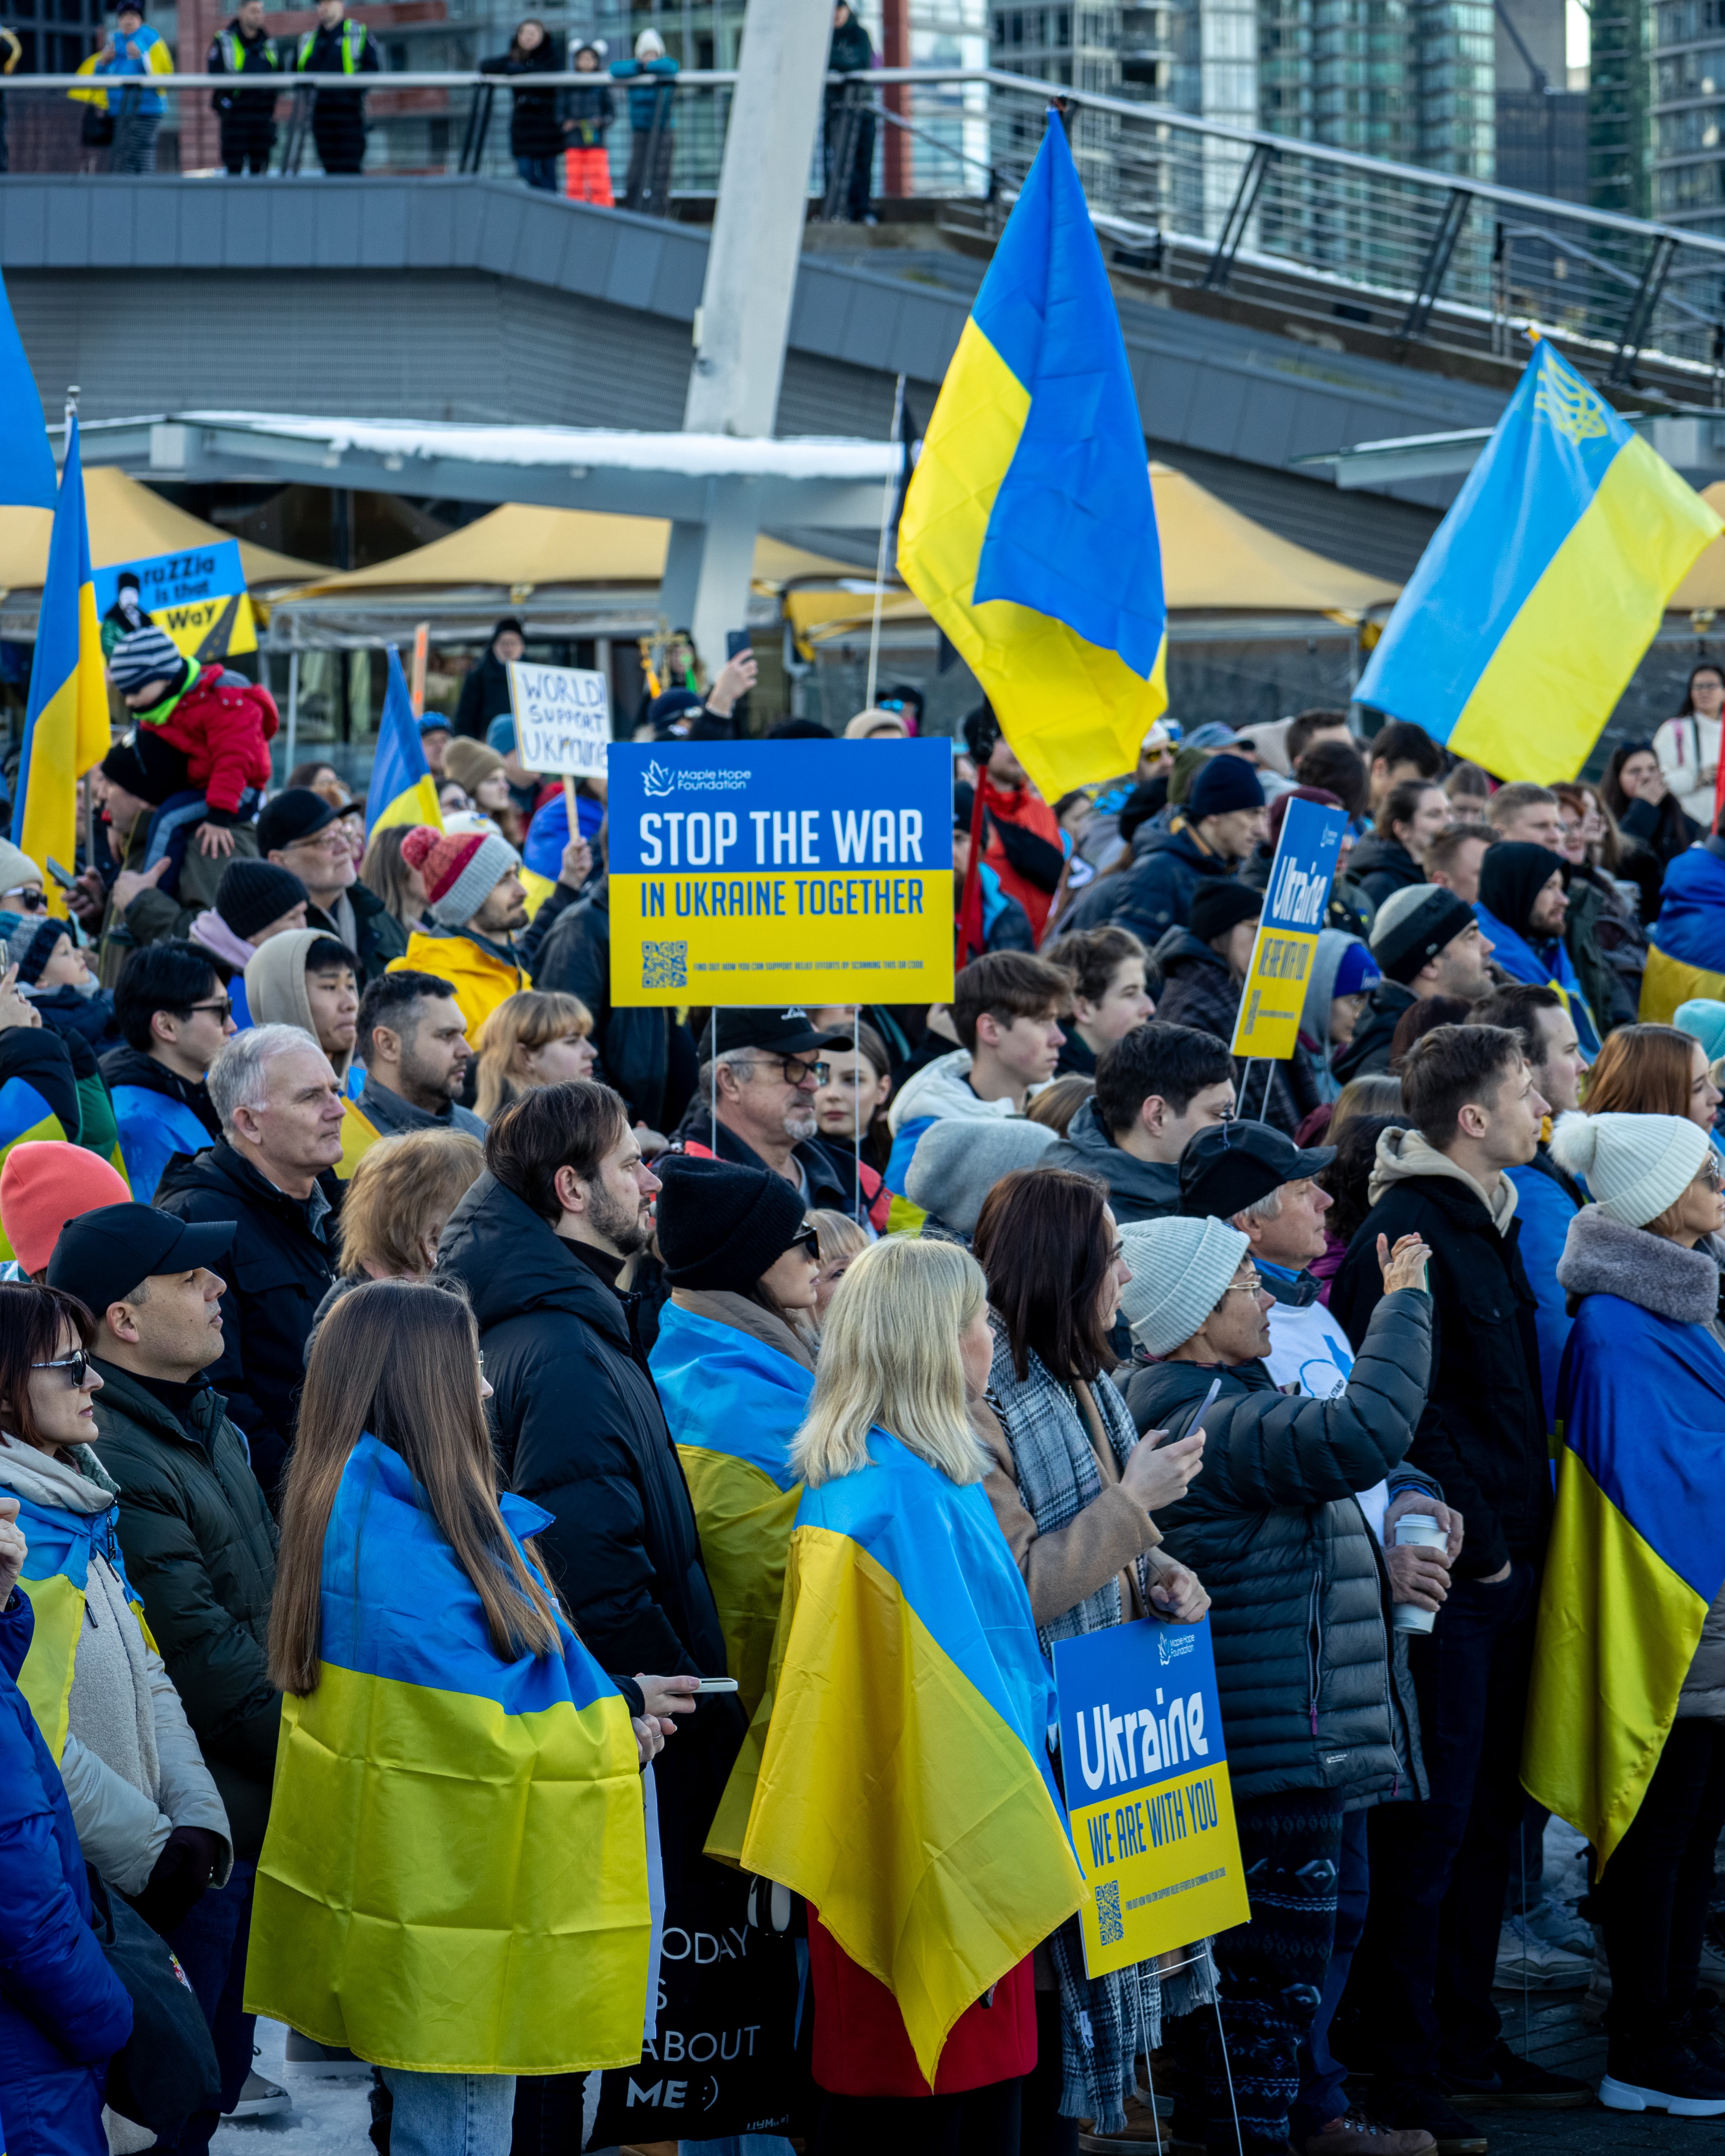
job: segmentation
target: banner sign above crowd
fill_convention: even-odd
[[[1274,1061],[1293,1056],[1318,936],[1326,925],[1328,899],[1348,818],[1343,808],[1293,799],[1288,805],[1266,888],[1265,903],[1239,1008],[1230,1051],[1237,1056]]]
[[[1080,1916],[1087,1973],[1093,1979],[1248,1921],[1250,1912],[1235,1825],[1209,1629],[1147,1620],[1054,1643],[1065,1791],[1071,1837],[1088,1891]]]
[[[166,634],[182,653],[204,664],[257,649],[255,625],[237,541],[230,540],[93,570],[92,581],[97,615],[106,622],[118,605],[122,586],[136,588],[136,608]],[[129,611],[124,616],[125,628],[136,626]]]
[[[523,768],[533,773],[578,778],[605,776],[612,732],[608,686],[603,672],[515,661],[507,665],[512,708],[517,728],[517,754]]]
[[[952,991],[952,754],[947,740],[827,744],[798,742],[612,745],[608,768],[612,999],[616,1005],[798,1006],[844,1001],[921,1004],[947,1000]]]

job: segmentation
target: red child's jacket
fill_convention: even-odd
[[[272,774],[268,744],[280,725],[277,707],[269,690],[218,665],[205,666],[160,723],[139,719],[158,738],[188,758],[187,785],[203,789],[210,810],[218,821],[234,821],[246,789],[266,787]]]

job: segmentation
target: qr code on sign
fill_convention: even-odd
[[[1099,1923],[1100,1942],[1104,1946],[1119,1942],[1124,1938],[1120,1902],[1119,1881],[1097,1882],[1095,1889]]]
[[[647,941],[643,943],[643,988],[687,987],[687,941],[662,942]]]

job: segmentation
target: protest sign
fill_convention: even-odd
[[[97,614],[106,624],[122,582],[136,584],[139,606],[184,654],[205,664],[256,649],[255,626],[237,541],[228,540],[167,554],[94,569],[92,582]],[[128,623],[116,614],[109,627],[122,634]]]
[[[517,727],[517,755],[525,770],[541,774],[556,773],[574,778],[604,776],[611,737],[610,705],[606,676],[600,671],[516,662],[507,665],[512,708]]]
[[[795,741],[612,745],[608,795],[612,999],[616,1005],[787,1006],[846,1001],[920,1004],[948,999],[952,991],[952,755],[945,739],[831,744]]]
[[[1249,1907],[1235,1819],[1208,1625],[1179,1625],[1147,1620],[1054,1643],[1065,1792],[1073,1843],[1089,1892],[1080,1912],[1086,1969],[1093,1978],[1247,1921]]]
[[[1319,932],[1326,926],[1327,906],[1347,816],[1342,808],[1301,800],[1290,800],[1271,868],[1261,916],[1240,1001],[1230,1050],[1236,1056],[1279,1061],[1292,1057]]]

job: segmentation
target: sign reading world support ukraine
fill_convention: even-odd
[[[1292,1057],[1319,933],[1325,927],[1327,902],[1347,819],[1342,808],[1293,799],[1288,804],[1266,888],[1265,903],[1239,1008],[1230,1051],[1237,1056],[1276,1060]]]
[[[1145,1620],[1053,1644],[1065,1792],[1070,1834],[1088,1891],[1080,1916],[1087,1972],[1095,1978],[1248,1920],[1249,1909],[1226,1762],[1208,1624],[1187,1626]]]
[[[943,1002],[953,990],[952,758],[946,739],[841,743],[757,742],[611,745],[608,797],[613,1003],[623,1005],[784,1006],[844,1001]]]

